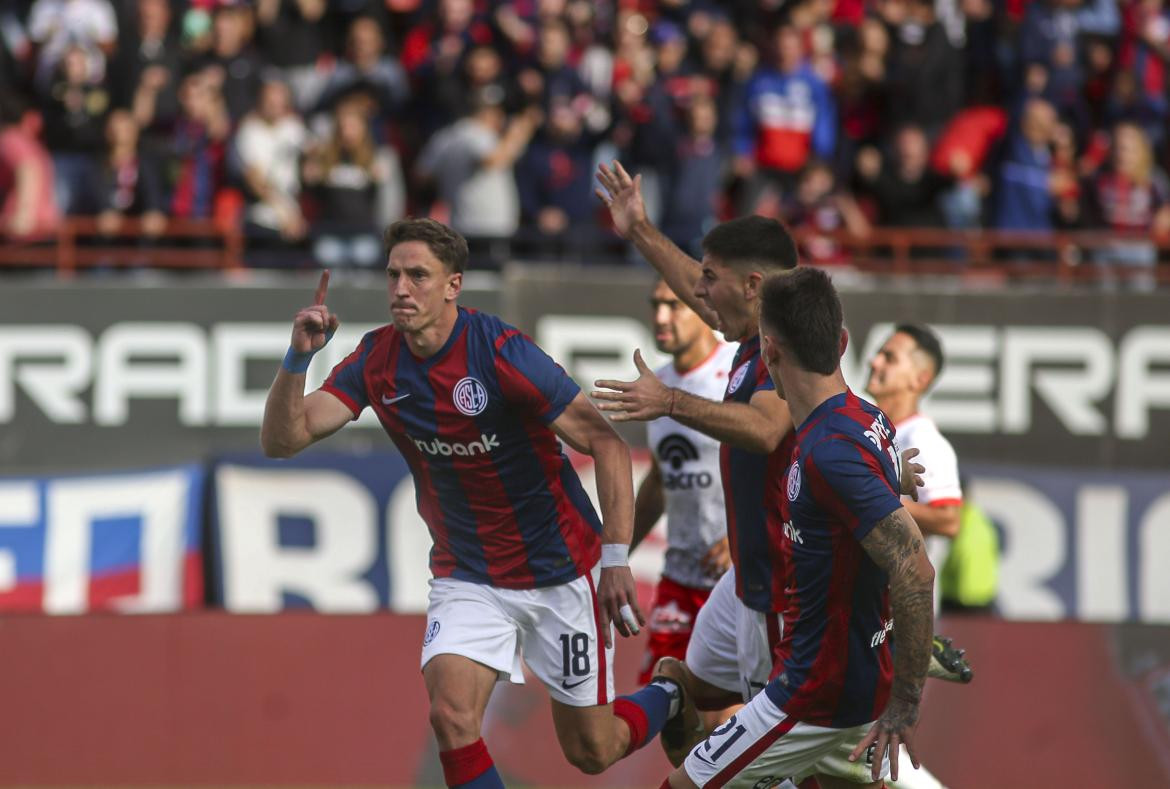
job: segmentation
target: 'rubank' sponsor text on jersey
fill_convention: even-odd
[[[424,360],[413,355],[401,334],[391,324],[367,333],[354,352],[336,366],[322,388],[342,400],[356,416],[370,405],[414,473],[418,509],[432,534],[431,573],[504,588],[523,589],[566,583],[586,573],[599,560],[601,523],[550,426],[580,391],[563,370],[522,333],[493,316],[460,308],[451,336],[437,353]]]

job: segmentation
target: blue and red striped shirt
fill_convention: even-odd
[[[881,410],[847,390],[821,403],[797,430],[797,441],[784,482],[782,544],[788,598],[783,635],[775,653],[774,677],[765,690],[774,703],[792,717],[813,725],[842,728],[865,724],[879,717],[888,700],[893,671],[888,635],[894,626],[888,608],[888,575],[874,563],[860,544],[877,523],[901,507],[898,456],[893,444],[894,430]]]
[[[571,378],[527,336],[493,316],[461,308],[449,339],[436,354],[423,360],[413,355],[402,334],[390,324],[367,333],[352,353],[335,367],[322,388],[344,402],[356,417],[369,405],[408,463],[414,477],[417,505],[434,541],[429,562],[434,577],[452,577],[502,588],[525,589],[566,583],[588,572],[599,561],[601,522],[550,426],[581,391]]]
[[[776,496],[776,484],[791,458],[795,435],[790,431],[772,453],[761,454],[722,443],[720,447],[721,476],[724,488],[728,536],[731,558],[736,570],[736,594],[746,606],[759,612],[778,612],[783,610],[783,577],[775,571],[778,547],[770,536],[768,522],[769,500]],[[776,390],[760,355],[760,338],[756,336],[741,343],[733,361],[724,402],[749,403],[756,392]]]

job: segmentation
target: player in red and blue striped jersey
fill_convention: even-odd
[[[627,559],[634,509],[629,449],[564,372],[527,337],[496,318],[457,306],[468,249],[464,238],[436,221],[411,219],[395,223],[386,232],[388,291],[392,323],[369,333],[333,371],[320,391],[304,395],[305,375],[311,355],[326,344],[339,322],[324,304],[329,272],[323,274],[314,305],[297,313],[290,350],[268,396],[260,441],[268,455],[287,458],[339,429],[370,406],[411,467],[420,512],[433,537],[431,586],[421,665],[431,704],[430,718],[448,785],[484,789],[503,786],[480,735],[483,716],[496,681],[524,682],[520,657],[549,690],[557,736],[568,760],[586,773],[597,773],[654,737],[671,718],[692,726],[698,720],[679,683],[661,676],[630,696],[613,699],[612,624],[625,636],[644,625]],[[599,519],[557,439],[595,459],[602,515]]]
[[[740,345],[728,374],[728,384],[720,403],[667,386],[634,354],[640,378],[633,382],[602,380],[596,385],[612,390],[592,393],[614,420],[651,420],[666,416],[720,441],[720,458],[732,569],[721,578],[697,616],[685,661],[687,683],[700,710],[718,711],[747,700],[766,685],[772,666],[772,653],[780,634],[779,614],[784,607],[782,574],[776,571],[779,559],[767,537],[769,481],[781,475],[791,454],[792,426],[786,405],[777,395],[761,358],[756,311],[759,285],[769,273],[791,269],[797,265],[797,247],[787,230],[777,221],[755,216],[735,219],[715,227],[703,238],[703,261],[695,261],[666,238],[647,219],[638,181],[615,162],[613,168],[602,165],[597,175],[604,190],[597,193],[609,209],[618,233],[631,240],[677,295],[709,325]],[[672,744],[664,737],[667,753],[676,764],[687,751],[685,741]]]
[[[901,502],[900,459],[893,443],[894,432],[884,414],[849,391],[839,368],[846,341],[840,299],[824,271],[803,267],[764,282],[759,300],[762,354],[778,393],[787,400],[797,431],[797,444],[783,482],[781,505],[782,529],[772,537],[780,544],[788,600],[773,678],[766,688],[690,753],[668,782],[677,789],[696,786],[755,785],[774,776],[797,776],[814,769],[818,762],[845,743],[855,744],[851,757],[854,761],[874,745],[869,778],[879,787],[888,762],[894,779],[898,777],[898,747],[903,744],[916,767],[913,742],[921,695],[931,654],[934,576],[919,529]],[[892,658],[888,637],[897,620],[897,653]]]

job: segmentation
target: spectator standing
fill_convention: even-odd
[[[38,139],[39,122],[35,113],[29,112],[19,98],[0,87],[0,235],[10,241],[30,241],[42,239],[57,230],[59,215],[53,192],[54,181],[52,160],[48,152]]]
[[[1133,123],[1122,123],[1114,128],[1111,161],[1093,180],[1090,221],[1096,225],[1121,234],[1148,234],[1164,242],[1170,235],[1170,181],[1165,173],[1156,166],[1150,141],[1141,127]],[[1128,268],[1131,283],[1145,290],[1154,286],[1154,268],[1157,262],[1157,248],[1150,241],[1118,239],[1094,253],[1095,262],[1101,267],[1107,284],[1114,282],[1116,269]]]
[[[99,82],[104,78],[107,56],[113,53],[117,44],[118,32],[116,13],[109,0],[36,0],[30,9],[28,21],[28,36],[38,48],[35,78],[37,85],[44,89],[52,79],[62,58],[70,47],[80,47],[87,61],[87,72],[93,74]]]
[[[260,90],[263,62],[252,46],[255,23],[252,7],[244,0],[221,0],[213,12],[212,49],[198,64],[198,68],[220,83],[226,107],[233,123],[238,123],[255,105]]]
[[[231,128],[231,123],[221,89],[221,82],[203,71],[195,71],[184,78],[179,90],[180,114],[176,122],[170,149],[176,173],[171,202],[171,215],[180,218],[207,218],[212,216],[217,195],[224,184],[224,154]]]
[[[99,231],[108,236],[118,235],[125,217],[141,217],[143,233],[147,236],[160,236],[167,226],[165,186],[160,176],[161,169],[154,158],[140,150],[140,130],[132,114],[121,108],[111,113],[107,121],[105,132],[107,147],[88,187],[82,195],[79,204],[79,213],[97,215]]]
[[[784,25],[775,33],[776,56],[775,65],[759,68],[748,84],[738,118],[735,137],[736,173],[747,180],[741,200],[740,214],[753,213],[758,203],[770,191],[779,191],[781,195],[791,191],[801,170],[811,157],[831,158],[836,145],[836,110],[834,101],[826,84],[806,63],[801,37],[793,27]]]
[[[531,142],[517,165],[517,179],[520,192],[521,212],[525,225],[545,237],[562,237],[571,232],[573,239],[584,240],[594,225],[593,175],[595,138],[585,130],[580,111],[563,99],[554,101],[546,125]]]
[[[440,199],[445,202],[450,213],[450,225],[457,231],[469,237],[505,237],[513,234],[519,225],[519,200],[513,172],[515,162],[521,155],[539,124],[540,112],[533,107],[509,121],[502,105],[503,92],[486,89],[476,96],[472,114],[434,135],[421,152],[417,164],[418,173],[424,179],[436,182]]]
[[[115,106],[132,110],[138,127],[157,139],[169,133],[178,113],[178,87],[181,70],[179,41],[171,33],[172,10],[169,0],[136,0],[134,20],[137,27],[124,32],[118,52],[111,65],[109,81]]]
[[[299,174],[301,150],[305,142],[306,129],[292,106],[291,90],[284,82],[270,79],[263,84],[256,110],[245,117],[236,135],[235,144],[249,198],[246,214],[248,237],[262,245],[266,242],[295,242],[305,237],[307,226],[299,204],[300,181]]]
[[[1054,195],[1060,193],[1067,185],[1063,177],[1053,178],[1051,145],[1057,122],[1056,112],[1051,104],[1042,99],[1035,98],[1026,101],[1016,128],[1010,133],[1006,143],[1006,153],[999,167],[996,186],[994,220],[995,227],[1007,230],[1052,230],[1055,218]]]
[[[327,109],[344,95],[358,88],[370,92],[377,100],[376,107],[379,119],[383,121],[403,106],[409,97],[409,86],[406,73],[399,61],[388,54],[382,29],[373,17],[361,16],[354,19],[349,28],[345,56],[336,66],[328,78],[318,104],[318,109]]]
[[[339,102],[334,112],[333,130],[329,139],[309,149],[303,168],[303,183],[314,199],[318,214],[313,224],[314,254],[321,266],[381,266],[384,258],[380,235],[381,229],[403,217],[405,210],[405,186],[398,156],[392,147],[378,144],[371,134],[372,101],[358,96]]]
[[[701,257],[699,241],[716,222],[726,161],[726,153],[719,145],[716,135],[718,122],[717,107],[713,99],[703,94],[692,98],[686,113],[686,131],[675,145],[675,156],[667,178],[662,225],[662,232],[689,255]]]
[[[325,52],[324,20],[329,0],[256,0],[257,39],[261,54],[267,63],[280,69],[284,79],[292,91],[295,106],[301,111],[308,111],[320,92],[326,76],[320,61]]]
[[[1114,37],[1121,27],[1117,0],[1037,0],[1028,4],[1019,34],[1019,53],[1024,69],[1040,69],[1044,70],[1045,98],[1052,102],[1060,114],[1077,120],[1078,131],[1083,133],[1087,115],[1083,92],[1085,77],[1085,56],[1082,45],[1084,34]]]
[[[895,136],[893,162],[885,162],[876,148],[867,147],[858,154],[857,170],[863,189],[875,198],[878,209],[878,220],[881,225],[896,227],[944,227],[944,219],[939,198],[953,181],[931,169],[929,142],[921,127],[910,125],[900,129]]]
[[[1163,0],[1137,0],[1125,6],[1123,31],[1119,56],[1119,65],[1133,76],[1136,109],[1135,116],[1129,119],[1141,122],[1152,143],[1156,146],[1166,141],[1165,125],[1170,111],[1166,92],[1170,89],[1167,73],[1170,62],[1170,10],[1165,8]]]
[[[97,160],[104,147],[105,118],[110,106],[110,96],[99,77],[91,71],[92,63],[82,48],[74,46],[67,49],[61,59],[42,105],[45,128],[45,141],[53,155],[56,182],[55,191],[60,213],[69,214],[78,211],[77,199],[93,176]]]
[[[888,95],[885,118],[892,128],[907,124],[919,125],[932,140],[960,107],[963,95],[961,54],[952,46],[942,25],[936,20],[932,0],[882,0],[879,7],[886,22],[890,26],[891,52],[886,84]]]

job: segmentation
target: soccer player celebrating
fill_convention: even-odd
[[[405,219],[385,231],[390,323],[365,335],[354,351],[336,366],[320,390],[305,396],[305,370],[340,324],[325,305],[328,272],[323,273],[314,304],[295,315],[290,350],[268,394],[260,439],[269,456],[289,457],[341,428],[370,406],[413,471],[419,510],[433,538],[431,586],[421,664],[431,706],[430,717],[448,786],[503,787],[480,734],[484,712],[496,681],[523,682],[520,655],[550,691],[554,726],[567,760],[586,773],[597,773],[654,737],[669,719],[692,720],[695,714],[676,682],[662,677],[630,696],[613,699],[612,623],[624,637],[644,625],[627,559],[633,507],[632,475],[628,448],[565,373],[527,337],[495,317],[457,307],[468,251],[465,239],[430,219]],[[598,518],[557,439],[595,459],[602,518]]]
[[[643,683],[650,681],[653,667],[661,657],[684,658],[696,616],[718,579],[730,566],[723,493],[719,466],[720,442],[665,415],[647,424],[647,436],[655,461],[637,491],[631,551],[642,541],[665,511],[668,544],[663,572],[648,619],[649,640],[639,679]],[[665,385],[715,401],[724,393],[736,345],[721,342],[710,328],[660,279],[650,297],[657,350],[672,355],[673,361],[655,372]]]
[[[839,297],[825,272],[803,267],[788,274],[769,278],[760,290],[761,354],[778,393],[787,400],[796,427],[796,446],[784,479],[782,547],[788,603],[774,677],[765,689],[689,754],[667,783],[674,787],[754,785],[773,776],[799,775],[842,744],[854,741],[853,760],[875,746],[870,778],[879,787],[888,757],[892,777],[898,779],[898,745],[904,744],[912,763],[917,764],[913,743],[921,695],[931,654],[933,571],[919,529],[901,501],[900,460],[894,446],[894,430],[880,410],[854,395],[845,384],[839,361],[847,340]],[[898,622],[896,654],[891,655],[888,633]]]
[[[784,609],[784,580],[776,570],[781,560],[769,540],[766,519],[768,481],[781,475],[791,455],[792,435],[787,405],[775,395],[773,384],[760,360],[757,309],[759,288],[766,274],[795,268],[798,254],[792,238],[778,221],[754,216],[733,220],[713,228],[702,240],[704,256],[701,264],[684,253],[647,221],[638,178],[632,178],[616,161],[612,169],[602,164],[597,175],[603,188],[597,193],[609,209],[618,233],[630,240],[662,276],[669,288],[709,325],[740,344],[729,369],[726,387],[718,401],[663,384],[636,352],[634,359],[640,375],[634,382],[600,380],[593,396],[614,421],[671,419],[720,441],[720,467],[732,567],[718,582],[697,616],[683,665],[677,665],[699,710],[715,712],[745,701],[767,684],[781,630],[779,615]],[[663,747],[676,766],[703,733],[672,727],[664,732]],[[665,657],[658,670],[675,662]]]

